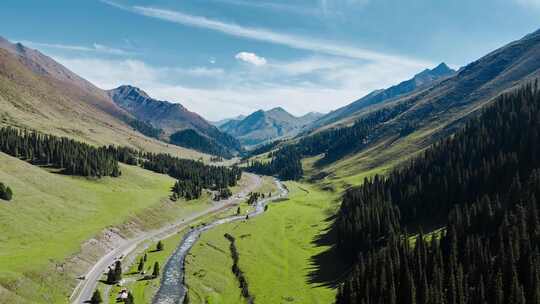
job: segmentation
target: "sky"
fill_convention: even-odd
[[[78,0],[3,0],[0,6],[1,36],[39,50],[103,89],[110,89],[125,84],[137,86],[156,98],[179,103],[210,120],[217,120],[280,106],[295,115],[301,115],[311,111],[328,112],[353,101],[376,89],[388,87],[442,62],[456,68],[466,65],[491,51],[540,28],[540,0],[245,0]]]

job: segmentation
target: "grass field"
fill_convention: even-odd
[[[14,199],[8,203],[0,201],[0,262],[2,266],[0,274],[0,302],[9,299],[10,303],[42,302],[47,303],[64,303],[75,282],[73,269],[66,269],[66,259],[81,251],[81,244],[94,237],[108,227],[119,226],[128,222],[139,229],[156,227],[179,216],[201,210],[208,205],[195,202],[184,202],[172,203],[167,199],[173,182],[172,178],[135,167],[121,165],[122,176],[118,178],[104,178],[97,180],[55,174],[0,153],[0,180],[10,186],[14,192]],[[82,274],[85,269],[75,269]]]
[[[335,213],[337,194],[323,191],[312,185],[296,183],[286,183],[290,191],[289,199],[271,204],[267,213],[248,221],[233,223],[217,227],[204,234],[193,250],[186,263],[186,281],[189,287],[190,303],[240,303],[241,300],[237,282],[231,271],[232,261],[228,248],[229,242],[222,236],[227,232],[235,237],[240,256],[240,267],[246,274],[250,290],[258,303],[331,303],[336,290],[322,286],[318,283],[310,283],[311,276],[316,271],[312,264],[315,258],[330,248],[326,245],[319,244],[316,240],[317,236],[324,234],[330,223],[327,219]]]
[[[157,242],[147,243],[143,244],[134,254],[134,262],[125,273],[124,278],[128,279],[124,287],[131,291],[135,299],[139,303],[150,303],[153,296],[159,287],[161,277],[151,280],[138,280],[142,277],[136,271],[139,259],[143,256],[146,251],[148,259],[145,265],[146,270],[157,262],[163,267],[180,242],[186,231],[185,229],[176,234],[162,241],[165,248],[162,252],[149,252],[157,246]],[[219,218],[224,218],[233,215],[237,212],[237,208],[235,207],[224,211],[206,216],[189,225],[190,226],[205,222],[206,223],[211,222]],[[264,176],[262,184],[254,191],[265,193],[278,191],[273,178]],[[249,212],[253,207],[244,202],[239,205],[242,214]],[[109,296],[111,302],[115,301],[117,293],[122,289],[117,287],[113,287]],[[216,272],[217,276],[216,278],[217,282],[222,281],[222,276],[233,276],[230,272],[220,273]],[[239,191],[246,181],[242,179],[237,186],[232,188],[233,193]],[[104,291],[106,286],[102,284],[98,287]],[[199,275],[203,275],[207,271],[203,270]],[[215,256],[209,255],[208,258],[215,258]],[[203,260],[203,264],[210,264]]]

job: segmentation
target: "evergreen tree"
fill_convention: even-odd
[[[158,242],[156,246],[156,251],[160,251],[164,250],[164,246],[161,240],[159,241]]]
[[[99,304],[103,302],[102,297],[100,291],[96,289],[93,294],[91,298],[90,303],[95,304]]]
[[[122,268],[121,263],[120,261],[116,261],[115,264],[114,271],[113,269],[114,275],[114,282],[120,282],[122,279]]]
[[[11,188],[2,183],[0,183],[0,199],[7,200],[5,201],[10,201],[12,198],[13,194]]]
[[[158,262],[155,262],[153,269],[152,276],[152,277],[157,278],[159,276],[160,272],[160,267]]]
[[[113,284],[117,282],[116,278],[116,274],[114,268],[109,267],[107,274],[107,280],[106,280],[108,284]]]
[[[10,187],[8,186],[5,191],[4,198],[5,200],[10,201],[12,199],[13,193]]]
[[[137,269],[140,274],[144,269],[144,258],[140,258]]]

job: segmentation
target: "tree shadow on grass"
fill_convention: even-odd
[[[335,214],[325,219],[325,223],[329,223],[329,227],[313,239],[312,243],[319,247],[324,246],[331,246],[328,249],[311,257],[310,260],[310,272],[308,275],[308,282],[317,286],[321,286],[333,288],[337,288],[347,277],[352,267],[351,263],[341,256],[336,247],[336,241],[337,232],[334,226]]]

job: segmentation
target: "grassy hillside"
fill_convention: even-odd
[[[180,202],[173,204],[167,200],[173,182],[173,178],[130,166],[121,166],[122,176],[118,178],[104,178],[97,180],[55,174],[0,153],[0,180],[10,185],[14,192],[14,199],[10,203],[0,202],[0,264],[2,268],[0,275],[0,286],[32,301],[63,303],[75,283],[74,277],[85,272],[88,265],[87,260],[92,260],[99,249],[92,243],[86,245],[87,256],[82,256],[75,267],[68,259],[81,250],[81,244],[97,235],[108,227],[131,223],[124,226],[124,233],[134,228],[139,229],[150,228],[188,213],[205,208],[205,204]],[[0,300],[7,299],[7,295],[0,290]]]
[[[335,212],[337,193],[323,191],[310,184],[286,183],[290,190],[290,199],[271,204],[268,211],[259,217],[247,221],[222,225],[205,233],[195,247],[187,260],[186,281],[190,289],[190,303],[238,303],[240,295],[237,282],[231,271],[232,260],[228,248],[229,243],[222,235],[229,233],[235,237],[240,256],[240,267],[246,274],[250,290],[258,303],[281,303],[285,302],[304,303],[329,303],[333,299],[335,291],[331,288],[323,286],[317,270],[313,265],[315,259],[323,257],[330,248],[317,238],[324,234],[329,225],[329,219]],[[339,263],[334,262],[334,266],[338,269]]]

